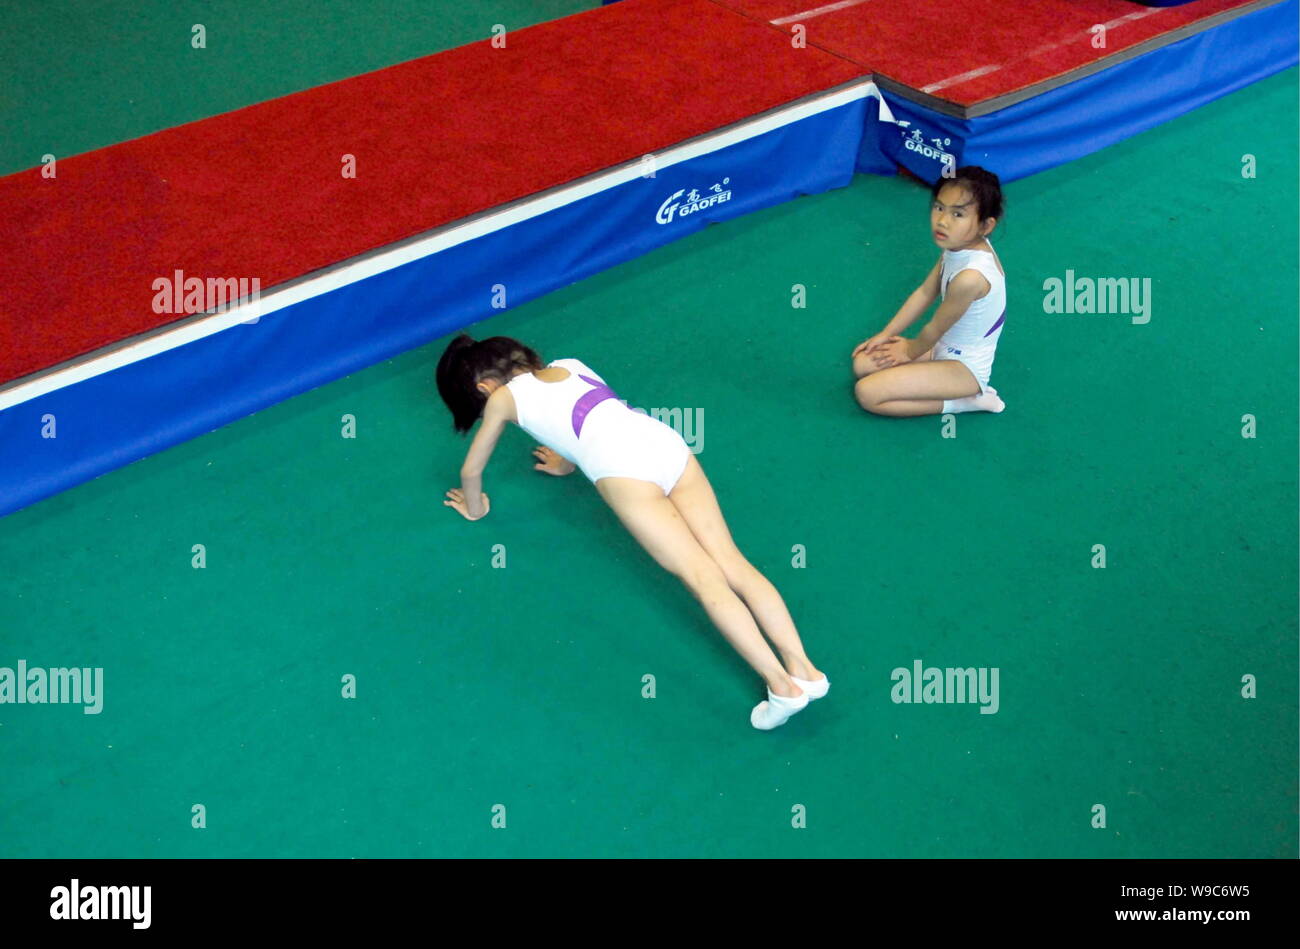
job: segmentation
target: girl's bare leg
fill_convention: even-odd
[[[861,407],[874,414],[899,417],[939,414],[943,409],[943,402],[975,395],[981,392],[979,383],[964,364],[953,360],[916,361],[874,372],[859,379],[855,386],[855,395]]]
[[[872,373],[881,371],[868,354],[860,354],[853,359],[853,369],[855,378],[861,378]],[[928,351],[905,364],[910,365],[931,360],[933,355],[933,349]]]
[[[598,479],[596,489],[636,539],[658,563],[681,580],[704,607],[711,620],[733,647],[764,680],[774,695],[795,698],[802,694],[764,639],[749,610],[730,587],[720,567],[700,545],[676,507],[656,484],[638,479],[610,477]]]
[[[734,543],[710,484],[696,459],[692,455],[685,471],[669,497],[704,550],[721,570],[730,588],[742,598],[780,655],[784,669],[789,675],[810,681],[818,680],[822,674],[807,657],[794,623],[782,598],[772,583],[742,555]]]

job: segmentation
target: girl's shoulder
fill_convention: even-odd
[[[571,357],[553,360],[549,365],[565,368],[576,374],[582,374],[594,377],[600,379],[601,377],[588,365],[580,359]]]
[[[945,250],[944,253],[953,255],[951,259],[959,269],[972,269],[982,272],[987,277],[992,273],[999,277],[1005,277],[1005,272],[1002,267],[1001,262],[995,251],[973,248],[955,252]]]
[[[993,264],[993,268],[1000,277],[1005,277],[1005,272],[1000,259],[990,243],[990,250],[985,252],[985,259],[989,262]]]

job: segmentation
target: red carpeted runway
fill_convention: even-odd
[[[15,379],[176,320],[175,315],[153,313],[154,279],[173,276],[258,278],[263,290],[365,252],[678,143],[861,76],[862,70],[829,53],[794,49],[781,33],[710,0],[658,0],[621,3],[509,33],[504,50],[484,41],[59,161],[55,180],[33,169],[0,180],[0,283],[7,291],[0,317],[0,382]],[[356,179],[341,176],[344,155],[356,156]]]
[[[1027,4],[1005,0],[925,0],[719,0],[755,19],[789,31],[802,24],[808,44],[842,55],[869,70],[881,85],[900,86],[964,107],[969,115],[1002,107],[1027,96],[1012,97],[1017,92],[1032,94],[1104,67],[1106,60],[1128,57],[1264,5],[1274,0],[1207,0],[1176,7],[1149,7],[1125,0],[1033,0]],[[1093,25],[1105,25],[1105,48],[1093,46]],[[968,110],[982,103],[984,110]]]
[[[1149,8],[1122,0],[1041,0],[1029,5],[987,0],[920,3],[896,0],[627,0],[511,33],[503,50],[487,40],[59,161],[56,179],[32,169],[0,180],[0,385],[104,349],[178,320],[175,314],[154,312],[154,281],[181,272],[185,277],[258,279],[262,291],[371,251],[676,144],[868,74],[910,96],[972,113],[1024,95],[1271,0],[1203,0],[1185,7]],[[1108,25],[1106,49],[1093,48],[1088,29],[1097,22]],[[805,24],[809,48],[797,48],[787,31]],[[356,178],[341,175],[345,155],[355,157]]]

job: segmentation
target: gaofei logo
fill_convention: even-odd
[[[729,182],[729,178],[725,178],[719,183],[713,184],[706,190],[711,193],[703,194],[697,189],[691,188],[688,194],[685,189],[680,189],[668,197],[661,205],[656,215],[656,220],[660,225],[670,223],[675,215],[680,218],[731,200],[732,191],[723,189]]]
[[[951,139],[935,137],[930,140],[934,145],[928,144],[919,128],[913,128],[910,134],[905,130],[900,130],[903,140],[904,147],[924,157],[940,161],[947,166],[956,168],[956,160],[954,155],[944,150],[944,146],[951,144]]]

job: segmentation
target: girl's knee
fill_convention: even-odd
[[[710,558],[705,557],[683,567],[678,576],[696,598],[702,601],[715,599],[719,596],[732,591],[730,585],[720,566]]]
[[[725,579],[730,588],[738,592],[753,586],[756,580],[763,580],[762,574],[737,551],[733,556],[722,558],[717,561]]]
[[[873,378],[868,376],[862,378],[856,383],[854,391],[856,400],[862,409],[877,415],[880,404],[884,401],[878,386]]]

